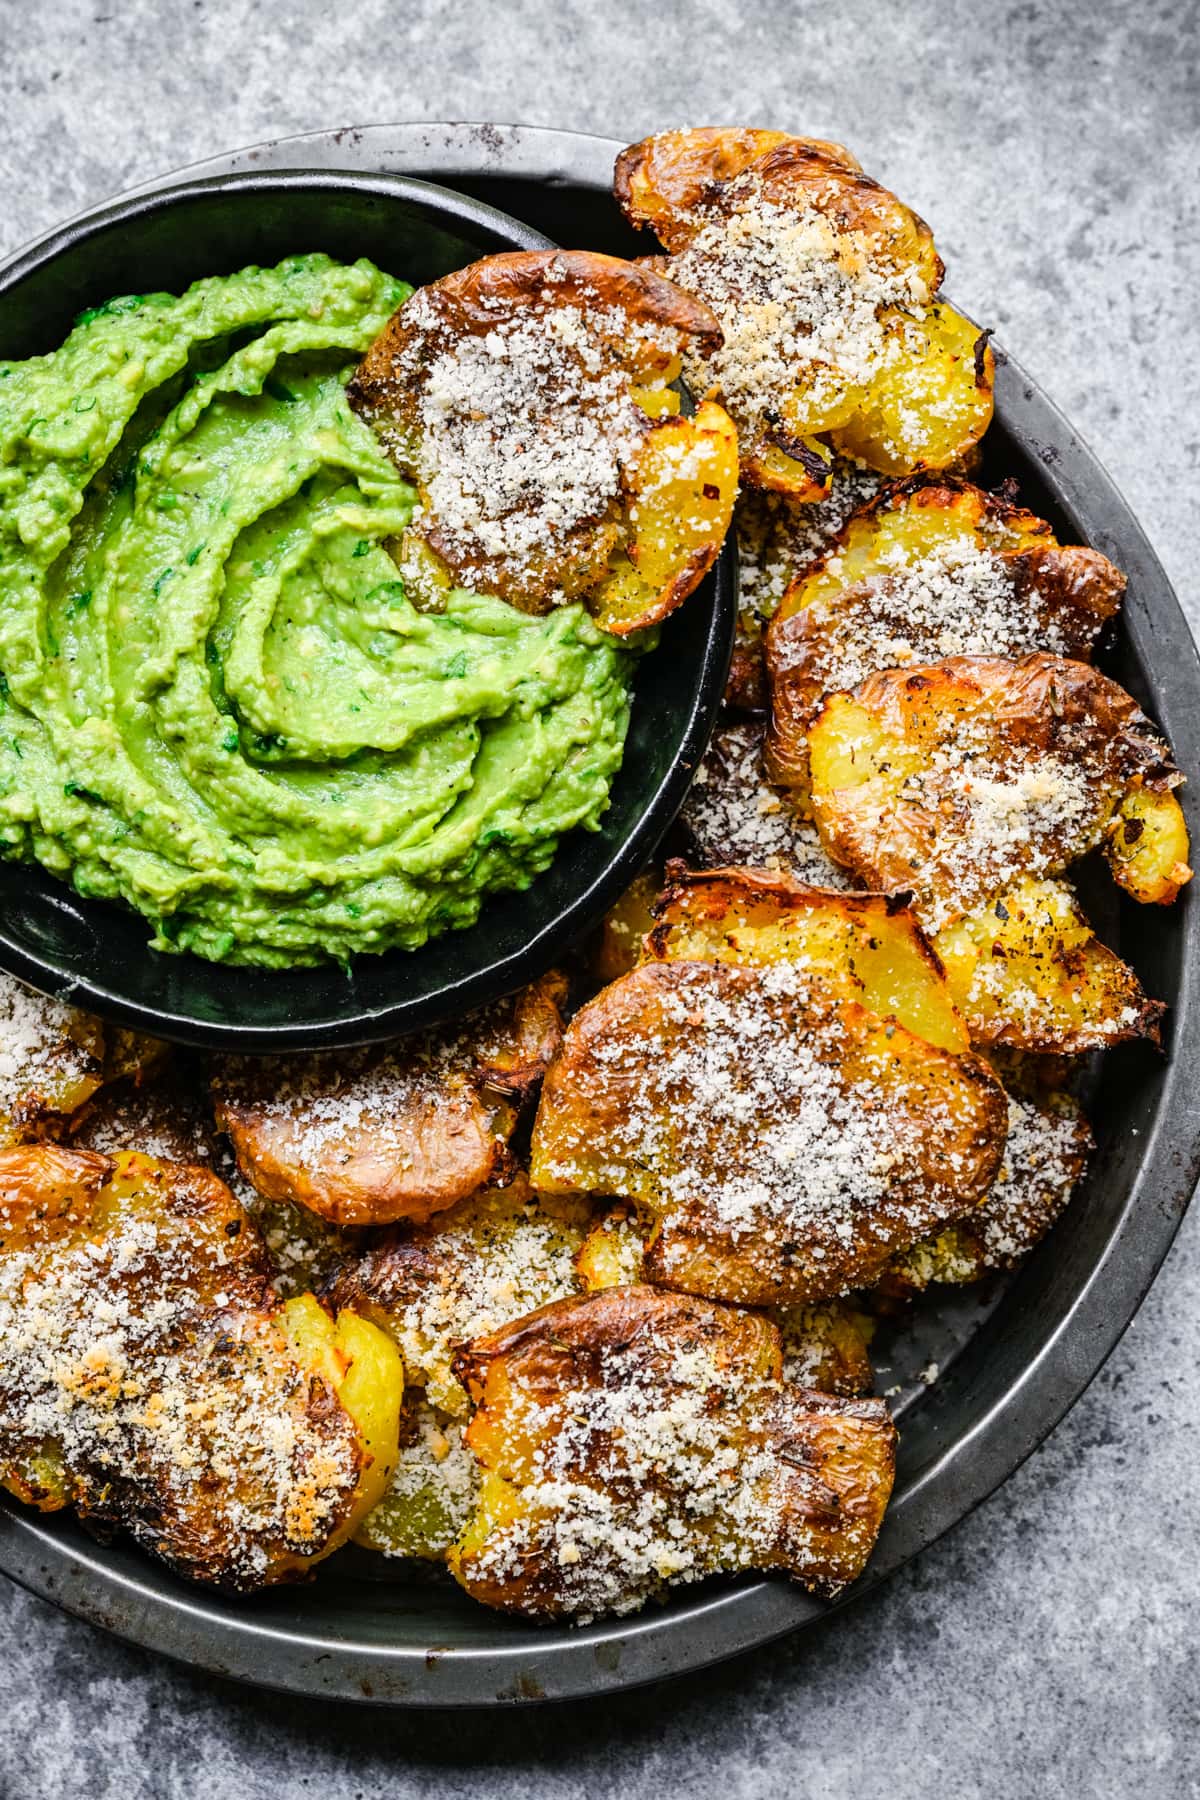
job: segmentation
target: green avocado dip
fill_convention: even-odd
[[[181,297],[157,294],[119,299],[82,316],[60,350],[0,367],[0,854],[35,859],[89,896],[124,899],[153,923],[155,948],[278,968],[421,944],[433,933],[474,922],[487,891],[526,887],[548,864],[564,831],[597,825],[622,756],[635,652],[597,630],[578,605],[533,618],[500,601],[455,591],[438,614],[414,610],[386,546],[408,523],[416,498],[344,397],[349,372],[411,290],[363,260],[350,267],[316,254],[197,283]]]

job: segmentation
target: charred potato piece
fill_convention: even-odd
[[[936,955],[908,909],[880,894],[842,894],[790,884],[786,879],[748,868],[732,868],[697,875],[670,864],[669,883],[656,909],[657,923],[646,942],[647,956],[682,962],[715,961],[743,966],[792,965],[829,995],[857,1002],[879,1016],[898,1020],[908,1031],[946,1050],[964,1052],[970,1045]]]
[[[468,1526],[476,1504],[481,1473],[464,1440],[464,1421],[433,1408],[419,1391],[406,1397],[396,1466],[386,1494],[359,1524],[354,1541],[363,1547],[390,1556],[440,1562]]]
[[[988,1199],[976,1211],[954,1222],[938,1235],[896,1256],[887,1266],[878,1286],[885,1297],[906,1300],[935,1284],[966,1284],[1014,1267],[1040,1242],[1064,1211],[1085,1168],[1092,1143],[1090,1129],[1073,1097],[1063,1092],[1047,1092],[1035,1098],[1009,1092],[1009,1129],[1003,1163]]]
[[[678,132],[649,139],[624,151],[616,167],[616,194],[632,223],[652,225],[669,251],[666,274],[710,305],[724,329],[720,345],[698,344],[684,352],[685,371],[694,390],[719,392],[739,428],[743,482],[812,502],[828,494],[835,450],[891,475],[946,468],[964,456],[984,433],[991,418],[994,363],[985,334],[935,296],[944,272],[927,226],[896,197],[869,179],[841,146],[771,134]]]
[[[975,1044],[1042,1053],[1075,1055],[1143,1036],[1157,1043],[1163,1006],[1147,997],[1132,969],[1097,939],[1072,889],[1064,881],[1026,879],[943,929],[933,940],[953,998]]]
[[[240,1592],[298,1577],[345,1539],[382,1495],[395,1460],[402,1372],[394,1347],[380,1331],[348,1312],[334,1318],[309,1295],[281,1305],[271,1290],[262,1243],[230,1191],[209,1172],[128,1154],[117,1157],[41,1145],[0,1151],[0,1482],[20,1498],[48,1511],[71,1505],[98,1528],[122,1528],[188,1578]]]
[[[165,1053],[162,1045],[120,1028],[108,1026],[89,1014],[38,993],[6,974],[0,974],[0,1147],[62,1135],[73,1116],[105,1085],[126,1075],[139,1075]]]
[[[396,1230],[380,1238],[344,1266],[325,1293],[332,1307],[353,1309],[388,1331],[399,1347],[410,1383],[423,1388],[429,1401],[444,1413],[462,1414],[466,1400],[451,1370],[455,1347],[541,1305],[578,1291],[575,1261],[590,1219],[590,1207],[576,1198],[534,1197],[524,1176],[518,1175],[506,1189],[488,1189],[438,1215],[429,1225]]]
[[[218,1124],[230,1134],[243,1174],[266,1200],[294,1202],[336,1224],[353,1226],[426,1219],[506,1174],[511,1164],[506,1142],[516,1123],[519,1103],[538,1081],[559,1040],[564,981],[553,974],[494,1007],[470,1016],[458,1030],[409,1039],[384,1051],[322,1053],[284,1059],[230,1059],[218,1073],[215,1087]]]
[[[1000,1162],[1006,1117],[1003,1090],[979,1059],[943,1050],[854,1002],[832,999],[793,963],[746,969],[718,963],[650,962],[613,984],[575,1016],[544,1086],[532,1140],[531,1181],[543,1193],[607,1193],[635,1201],[657,1221],[646,1259],[646,1277],[670,1287],[753,1305],[800,1302],[834,1296],[869,1281],[894,1252],[918,1241],[983,1200]]]
[[[928,928],[939,931],[1023,878],[1055,875],[1092,849],[1103,845],[1115,878],[1137,896],[1169,901],[1191,874],[1179,852],[1187,837],[1173,788],[1180,781],[1166,746],[1129,694],[1085,663],[1033,654],[1018,661],[984,657],[954,657],[914,671],[894,670],[870,676],[853,691],[828,698],[809,735],[812,801],[823,839],[833,855],[872,889],[912,891],[914,908]],[[1122,860],[1124,824],[1136,795],[1147,851],[1135,868]]]
[[[775,1308],[770,1315],[781,1333],[784,1380],[796,1385],[846,1397],[866,1396],[874,1391],[874,1377],[869,1354],[869,1334],[874,1322],[843,1300],[827,1300],[818,1305],[798,1305]],[[646,1243],[652,1229],[625,1203],[617,1203],[592,1225],[576,1260],[581,1282],[585,1292],[637,1285],[643,1281]]]
[[[840,1399],[783,1385],[778,1332],[764,1317],[635,1286],[558,1303],[465,1348],[458,1365],[475,1407],[466,1440],[485,1470],[477,1512],[450,1558],[451,1570],[468,1592],[488,1605],[528,1616],[584,1618],[630,1612],[670,1585],[743,1569],[781,1570],[821,1595],[834,1595],[861,1573],[878,1533],[894,1475],[895,1430],[881,1401]]]
[[[815,886],[843,890],[853,886],[852,879],[825,851],[815,824],[788,789],[771,783],[763,760],[765,728],[758,722],[745,722],[718,730],[701,762],[678,820],[697,864],[706,869],[740,863],[778,872]]]
[[[819,558],[841,530],[849,516],[877,493],[882,477],[847,460],[834,461],[829,494],[819,502],[805,502],[765,489],[748,487],[740,494],[734,515],[740,570],[739,610],[732,663],[726,698],[730,705],[755,714],[768,709],[768,687],[764,659],[764,633],[793,580]]]
[[[808,772],[806,733],[827,694],[851,690],[876,670],[926,664],[951,655],[1019,656],[1036,650],[1088,661],[1099,630],[1119,607],[1126,579],[1099,551],[1058,545],[1047,523],[1009,500],[961,481],[914,479],[886,490],[851,517],[825,554],[792,581],[770,625],[766,647],[772,723],[768,762],[776,778],[805,789]]]
[[[534,613],[571,600],[586,600],[601,628],[622,635],[659,621],[683,601],[714,562],[728,528],[737,484],[737,435],[721,407],[705,403],[693,419],[678,416],[674,382],[686,344],[720,342],[720,328],[709,309],[653,270],[590,252],[534,251],[493,256],[421,289],[404,304],[368,353],[349,387],[351,403],[378,431],[397,465],[417,482],[423,507],[401,545],[400,562],[419,600],[434,607],[451,584],[495,595]]]
[[[126,1082],[102,1090],[72,1124],[70,1139],[73,1148],[93,1150],[111,1156],[130,1150],[164,1161],[199,1165],[224,1180],[256,1225],[272,1257],[274,1290],[283,1298],[292,1298],[319,1287],[351,1249],[353,1234],[341,1231],[305,1208],[285,1200],[265,1200],[242,1175],[228,1139],[217,1130],[203,1081],[187,1069],[161,1075],[135,1087]]]

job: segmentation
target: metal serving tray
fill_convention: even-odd
[[[1200,959],[1200,902],[1191,890],[1167,912],[1119,902],[1109,888],[1100,927],[1135,967],[1150,992],[1170,1002],[1165,1056],[1139,1046],[1110,1053],[1099,1071],[1090,1109],[1101,1141],[1085,1186],[1054,1233],[1006,1285],[953,1298],[929,1310],[884,1353],[902,1434],[895,1495],[872,1563],[848,1599],[882,1581],[971,1510],[1029,1456],[1093,1378],[1137,1310],[1174,1236],[1200,1171],[1200,1008],[1190,972]],[[99,1545],[68,1516],[46,1518],[0,1503],[0,1568],[38,1594],[138,1644],[226,1676],[296,1692],[392,1705],[487,1705],[600,1693],[687,1672],[816,1621],[828,1609],[778,1579],[710,1583],[631,1619],[576,1629],[522,1625],[486,1613],[436,1573],[417,1576],[361,1551],[342,1552],[306,1587],[233,1601],[185,1586],[126,1544]],[[998,351],[997,418],[987,441],[986,481],[1015,476],[1028,503],[1051,519],[1064,539],[1097,546],[1129,575],[1121,633],[1104,665],[1133,691],[1165,730],[1191,783],[1182,796],[1194,838],[1200,829],[1200,661],[1178,602],[1143,532],[1095,457],[1013,359]],[[566,245],[627,252],[636,246],[607,194],[616,141],[516,125],[405,125],[323,132],[260,145],[196,166],[187,173],[206,176],[277,168],[392,172],[427,178],[487,200]]]

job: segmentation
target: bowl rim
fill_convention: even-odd
[[[35,953],[13,936],[0,908],[0,968],[38,990],[128,1026],[184,1046],[262,1054],[374,1044],[439,1025],[512,992],[551,967],[554,960],[598,921],[653,853],[678,813],[717,718],[730,662],[737,603],[736,550],[730,538],[698,598],[712,597],[695,686],[679,716],[679,747],[632,826],[559,909],[528,936],[432,989],[408,993],[400,963],[391,1001],[369,1006],[347,982],[347,1005],[311,1020],[217,1022],[188,1010],[146,1005],[112,983],[81,976],[49,952]],[[223,173],[177,171],[161,181],[86,209],[0,261],[0,306],[8,291],[89,237],[213,193],[260,194],[298,189],[375,194],[431,207],[451,223],[483,230],[521,249],[553,249],[552,238],[484,201],[403,172],[254,167]],[[280,971],[246,970],[251,979],[304,978],[303,967]],[[365,953],[350,964],[369,973],[377,959]],[[491,900],[515,899],[523,890],[499,890]],[[210,964],[230,975],[236,986],[237,966]],[[423,955],[392,950],[387,956]],[[64,897],[75,894],[65,882]],[[94,902],[107,908],[120,902]]]
[[[152,1587],[157,1571],[132,1551],[122,1568],[72,1525],[65,1533],[0,1501],[0,1568],[41,1596],[133,1642],[252,1685],[382,1705],[477,1706],[599,1695],[700,1669],[827,1616],[830,1610],[782,1583],[753,1579],[716,1592],[676,1593],[670,1611],[574,1630],[512,1636],[497,1619],[494,1645],[478,1649],[404,1649],[307,1630],[278,1629],[247,1605],[231,1615],[214,1597],[178,1586],[168,1596]],[[949,1436],[895,1497],[867,1573],[837,1605],[862,1597],[974,1509],[1036,1449],[1097,1374],[1138,1309],[1178,1229],[1200,1171],[1200,1091],[1187,1073],[1200,1056],[1200,991],[1184,980],[1172,1009],[1172,1044],[1155,1117],[1127,1198],[1086,1281],[1040,1349],[964,1436]],[[1037,460],[1055,500],[1078,520],[1084,540],[1119,556],[1133,579],[1126,629],[1156,682],[1155,704],[1183,767],[1200,770],[1200,659],[1187,622],[1145,534],[1093,453],[1015,360],[999,353],[998,413]],[[304,155],[331,169],[350,157],[371,168],[399,163],[448,179],[509,173],[587,187],[605,187],[619,141],[541,127],[419,123],[312,132],[211,158],[199,168],[254,166]],[[1192,895],[1183,914],[1184,969],[1200,962],[1200,908]],[[1194,820],[1196,795],[1184,796]]]

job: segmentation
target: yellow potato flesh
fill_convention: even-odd
[[[852,419],[840,423],[830,432],[835,448],[885,474],[898,477],[921,469],[945,469],[968,451],[986,431],[993,412],[993,363],[991,349],[983,351],[983,383],[977,382],[975,358],[980,329],[946,304],[934,303],[919,321],[897,314],[891,322],[902,349],[872,381],[865,400]]]
[[[298,1361],[326,1380],[356,1425],[361,1446],[369,1459],[361,1472],[353,1510],[322,1554],[326,1556],[354,1533],[363,1519],[383,1498],[396,1465],[404,1374],[398,1352],[384,1331],[346,1309],[333,1318],[311,1294],[286,1301],[282,1316],[290,1348]]]
[[[1106,840],[1105,854],[1115,880],[1140,903],[1170,904],[1193,873],[1188,865],[1189,837],[1183,813],[1175,794],[1136,787],[1125,796]]]
[[[756,915],[753,905],[718,920],[685,920],[671,930],[666,955],[668,960],[720,961],[747,966],[790,962],[803,964],[841,996],[856,1000],[884,1018],[893,1018],[927,1042],[958,1053],[968,1048],[967,1034],[946,987],[907,914],[888,915],[883,905],[867,916],[834,904]]]
[[[959,919],[936,935],[933,942],[944,967],[949,990],[976,1043],[1080,1053],[1139,1030],[1114,1028],[1129,1008],[1140,1016],[1147,1003],[1134,974],[1115,954],[1097,940],[1070,887],[1062,881],[1027,878],[986,906]]]

